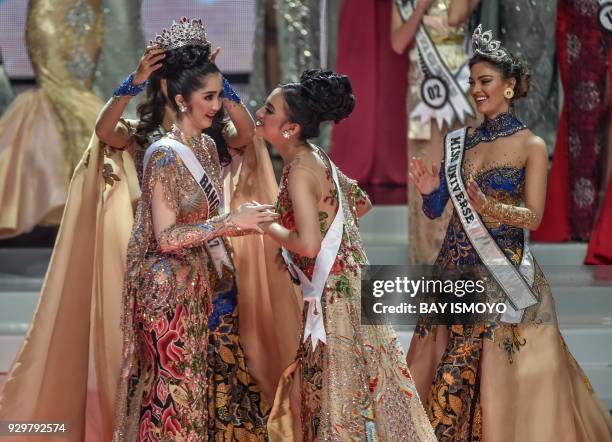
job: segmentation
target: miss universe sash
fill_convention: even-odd
[[[343,196],[338,177],[337,169],[325,153],[319,150],[327,161],[332,173],[332,177],[338,193],[339,206],[335,217],[325,236],[322,241],[320,250],[316,258],[311,281],[294,262],[286,248],[282,247],[282,255],[292,276],[300,281],[303,299],[308,302],[308,308],[303,341],[305,342],[310,335],[314,351],[319,341],[326,344],[326,334],[322,309],[321,300],[325,285],[338,253],[342,238],[344,221],[344,217],[342,200]]]
[[[518,269],[513,265],[500,248],[469,201],[461,173],[467,128],[463,127],[448,134],[445,141],[445,172],[451,200],[472,245],[489,271],[506,295],[506,312],[502,314],[501,321],[508,323],[520,323],[523,318],[525,309],[539,302],[531,288],[534,281],[535,270],[532,255],[525,240],[522,260]]]
[[[468,117],[475,117],[474,111],[460,84],[466,84],[469,76],[469,69],[465,63],[454,75],[449,69],[441,57],[425,26],[420,24],[414,38],[424,66],[423,70],[426,77],[422,86],[423,101],[429,105],[435,113],[439,126],[442,127],[442,120],[446,121],[450,127],[453,122],[453,113],[461,123],[465,124]],[[406,22],[414,12],[413,0],[394,0],[399,11],[402,21]],[[426,115],[425,110],[419,110],[418,114]]]
[[[169,138],[165,137],[149,145],[145,153],[144,160],[144,167],[145,169],[153,153],[161,147],[170,147],[181,159],[186,168],[188,169],[194,179],[199,185],[206,198],[208,209],[206,218],[208,219],[215,210],[224,208],[222,195],[219,195],[206,171],[190,148],[184,144]],[[213,262],[220,278],[224,265],[234,271],[233,265],[224,242],[221,238],[214,238],[205,242],[205,247]]]

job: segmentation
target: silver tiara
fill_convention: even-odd
[[[479,54],[496,61],[500,61],[505,58],[509,57],[509,53],[501,46],[501,42],[493,39],[493,35],[491,30],[483,32],[482,24],[479,24],[472,36],[472,47],[475,54]]]
[[[179,22],[174,21],[170,29],[163,29],[161,34],[157,34],[154,41],[151,41],[152,44],[158,44],[163,50],[170,50],[189,45],[200,45],[210,47],[210,43],[207,38],[207,34],[201,19],[190,19],[186,17],[182,17]]]

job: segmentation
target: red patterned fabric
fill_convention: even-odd
[[[605,90],[608,60],[608,40],[597,21],[598,2],[593,0],[560,0],[558,4],[557,29],[557,42],[562,83],[564,88],[564,102],[548,189],[545,212],[541,227],[531,235],[534,241],[560,242],[572,239],[588,240],[593,227],[601,178],[600,160],[604,146],[607,120],[606,115]]]
[[[343,2],[340,16],[336,70],[350,77],[358,104],[350,117],[334,127],[330,152],[331,158],[348,176],[357,180],[363,185],[370,184],[378,185],[383,184],[406,185],[407,177],[406,131],[407,125],[405,104],[408,63],[408,57],[394,54],[390,46],[390,24],[391,4],[390,0],[352,0]]]
[[[597,224],[590,241],[585,264],[603,264],[612,265],[612,178],[608,184],[605,200],[602,206]]]

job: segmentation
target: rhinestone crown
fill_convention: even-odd
[[[507,50],[501,46],[501,42],[493,39],[493,35],[491,30],[483,32],[482,24],[479,24],[472,36],[471,42],[474,53],[479,54],[492,59],[496,61],[500,61],[510,56]]]
[[[161,33],[156,35],[155,40],[150,43],[157,44],[164,50],[170,50],[189,45],[195,45],[210,46],[204,26],[201,19],[182,17],[179,22],[174,21],[170,29],[163,29]]]

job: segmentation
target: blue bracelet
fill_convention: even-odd
[[[134,72],[125,79],[117,89],[113,92],[113,96],[136,96],[146,88],[148,81],[140,85],[133,84]]]
[[[226,78],[223,78],[223,90],[222,94],[223,98],[226,98],[236,103],[240,103],[241,99],[239,95],[235,92],[231,85]]]

